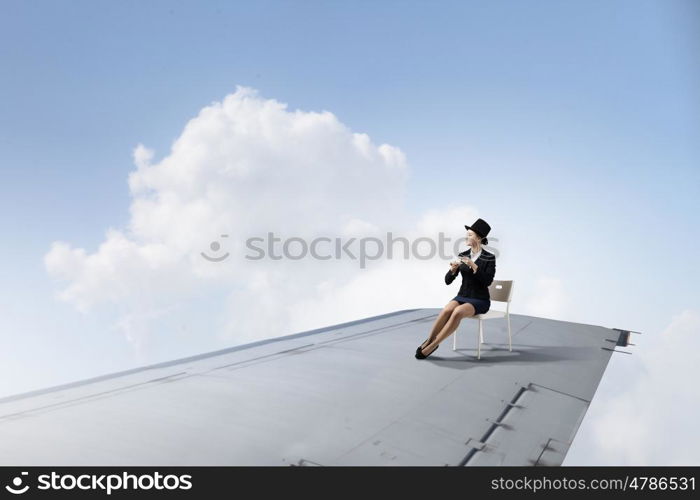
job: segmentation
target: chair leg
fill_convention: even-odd
[[[458,333],[457,330],[456,330],[453,335],[453,345],[452,350],[454,351],[456,350],[456,346],[457,334]]]
[[[477,341],[477,359],[480,359],[480,349],[481,343],[478,338]]]
[[[480,347],[482,342],[483,344],[483,330],[482,325],[483,323],[481,319],[479,319],[478,334],[479,339],[478,340],[477,345],[478,343],[478,355],[477,359],[480,359]]]
[[[507,315],[508,330],[509,340],[509,351],[512,351],[511,329],[511,328],[509,315]]]

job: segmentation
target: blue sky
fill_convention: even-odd
[[[631,218],[651,217],[663,207],[686,213],[698,183],[697,157],[699,69],[691,51],[698,44],[697,3],[675,2],[538,2],[442,3],[439,9],[426,2],[69,2],[6,2],[2,23],[3,50],[2,163],[11,167],[4,177],[3,222],[10,234],[23,233],[41,246],[49,226],[56,237],[74,235],[96,244],[105,225],[125,223],[128,198],[124,172],[131,167],[130,150],[142,140],[162,155],[186,121],[204,105],[232,91],[235,84],[250,85],[294,108],[331,111],[351,128],[400,147],[407,153],[412,167],[412,190],[429,189],[447,198],[461,197],[461,185],[447,181],[465,170],[488,170],[492,186],[528,186],[517,191],[518,200],[540,208],[576,192],[590,199],[586,207],[606,205],[628,195],[648,202],[626,215]],[[419,211],[432,205],[432,196],[419,195],[410,206]],[[674,217],[670,222],[676,234],[688,222]],[[19,203],[26,206],[24,217],[8,216]],[[663,182],[659,182],[659,163],[665,164]]]
[[[131,153],[139,142],[154,150],[156,160],[164,157],[189,120],[204,107],[245,85],[288,105],[290,110],[330,111],[348,128],[402,149],[410,167],[406,210],[413,216],[455,203],[474,205],[502,236],[503,272],[545,268],[565,280],[570,299],[569,319],[660,333],[670,323],[672,314],[700,307],[697,266],[700,171],[700,2],[673,0],[668,1],[320,2],[188,2],[142,1],[3,2],[0,20],[0,166],[0,236],[1,240],[0,339],[6,346],[1,374],[14,380],[0,391],[10,393],[138,365],[119,333],[106,332],[100,314],[81,314],[53,297],[56,290],[42,262],[53,241],[62,240],[95,253],[109,227],[120,228],[129,223],[131,198],[126,177],[135,168]],[[153,359],[168,359],[214,348],[214,343],[184,336],[174,338],[156,332],[161,346]]]

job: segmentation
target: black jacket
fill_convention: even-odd
[[[490,300],[490,296],[488,287],[493,281],[496,269],[496,262],[495,255],[482,247],[481,253],[475,262],[478,268],[475,274],[468,265],[461,263],[457,271],[462,274],[462,283],[458,295],[481,299]],[[453,282],[457,275],[448,270],[445,276],[445,282],[448,286]],[[471,257],[471,247],[465,251],[457,255]]]

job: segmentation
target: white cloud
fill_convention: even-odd
[[[535,277],[534,282],[529,282],[524,279],[518,279],[513,288],[513,299],[515,304],[522,303],[522,306],[518,305],[516,309],[518,313],[545,318],[560,319],[565,319],[569,311],[569,301],[568,296],[561,279],[547,275],[540,275]],[[519,289],[516,291],[516,285]],[[517,294],[518,300],[515,299]]]
[[[686,309],[672,318],[669,325],[661,332],[645,332],[641,336],[633,335],[632,342],[637,345],[624,349],[633,351],[632,365],[622,376],[613,381],[609,378],[617,374],[606,371],[606,392],[596,394],[586,419],[586,433],[576,438],[588,440],[585,462],[606,465],[700,465],[700,436],[697,432],[697,420],[700,413],[700,390],[697,384],[696,352],[700,352],[700,312]]]
[[[103,242],[94,254],[65,242],[54,242],[44,259],[47,271],[61,283],[59,297],[85,313],[108,303],[119,317],[116,323],[136,345],[154,319],[154,312],[169,308],[188,319],[201,312],[186,306],[188,298],[210,295],[220,305],[222,294],[231,294],[214,320],[206,316],[210,324],[229,329],[225,338],[236,337],[236,325],[242,325],[241,337],[268,337],[284,333],[289,323],[286,314],[268,314],[281,304],[308,299],[327,272],[332,272],[340,284],[357,272],[356,263],[330,263],[315,261],[250,261],[243,257],[252,253],[244,244],[247,237],[266,236],[269,230],[283,238],[345,235],[391,227],[402,218],[407,170],[405,155],[396,147],[386,144],[375,145],[367,134],[353,133],[330,112],[289,111],[286,104],[260,97],[253,89],[238,86],[236,92],[202,109],[186,126],[167,156],[154,163],[154,152],[139,143],[133,152],[136,169],[128,175],[132,199],[129,225],[123,230],[109,229]],[[208,262],[199,253],[210,252],[215,240],[230,257],[222,263]]]

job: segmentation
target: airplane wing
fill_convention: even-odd
[[[465,318],[459,326],[456,351],[450,336],[433,355],[421,361],[414,358],[415,349],[426,338],[439,310],[430,308],[399,311],[125,371],[0,399],[0,464],[5,465],[146,465],[310,465],[333,466],[358,465],[561,465],[583,419],[615,347],[628,345],[629,331],[522,315],[511,314],[512,352],[508,348],[506,319],[485,320],[481,359],[476,358],[478,322]]]

